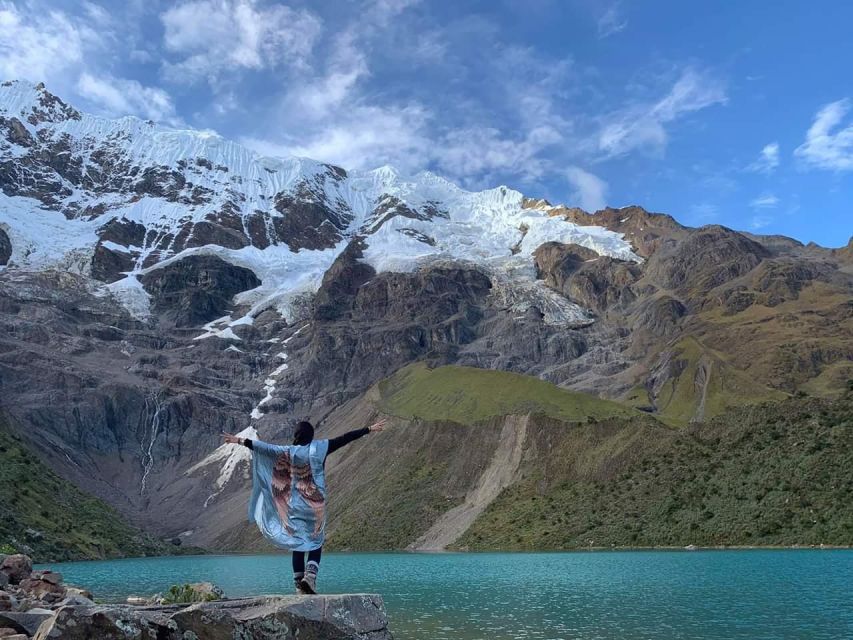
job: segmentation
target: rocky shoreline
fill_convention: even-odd
[[[52,571],[33,571],[31,558],[23,554],[0,555],[0,640],[87,640],[92,638],[115,640],[197,640],[227,638],[270,640],[274,638],[309,640],[392,640],[382,597],[372,594],[349,594],[318,596],[266,595],[236,599],[220,599],[189,603],[163,604],[100,604],[95,602],[92,593],[82,588],[64,584],[62,574]],[[215,598],[219,595],[211,584],[205,592]]]

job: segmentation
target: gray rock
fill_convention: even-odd
[[[0,227],[0,266],[7,264],[11,256],[12,250],[12,246],[11,241],[7,233]]]
[[[16,609],[17,603],[16,598],[12,594],[5,591],[0,590],[0,611],[7,611]]]
[[[81,596],[87,599],[91,600],[95,599],[91,591],[85,588],[78,587],[70,585],[66,585],[66,594],[68,597],[75,596]]]
[[[0,627],[10,627],[21,633],[25,633],[29,636],[35,635],[41,624],[53,616],[52,612],[42,609],[31,609],[30,611],[24,612],[11,612],[13,611],[0,612]]]
[[[0,571],[0,589],[4,589],[9,583],[9,578],[8,574],[3,571]]]
[[[42,580],[50,584],[54,585],[58,585],[62,583],[63,577],[61,573],[48,570],[33,572],[32,578]]]
[[[203,638],[207,640],[228,640],[235,638],[267,640],[277,639],[324,640],[390,640],[392,636],[388,629],[383,601],[378,595],[339,595],[310,597],[290,596],[267,596],[187,605],[137,607],[126,605],[70,606],[61,608],[37,630],[36,640],[62,639],[69,640],[144,638],[156,638],[160,640],[184,640],[190,638]]]
[[[69,594],[65,598],[55,605],[53,607],[57,609],[66,606],[94,606],[95,602],[90,598],[77,594]]]

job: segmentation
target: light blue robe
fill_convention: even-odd
[[[309,551],[319,548],[324,544],[326,516],[326,485],[324,471],[324,463],[329,444],[329,440],[316,440],[307,445],[276,445],[256,440],[253,443],[253,488],[248,510],[249,520],[255,522],[263,535],[279,548],[295,551]]]

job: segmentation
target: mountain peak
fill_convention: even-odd
[[[44,83],[35,84],[27,81],[19,80],[13,80],[0,83],[0,115],[18,118],[25,121],[31,126],[35,126],[45,123],[56,123],[68,120],[78,120],[82,117],[78,111],[64,102],[46,89]]]
[[[250,317],[273,304],[288,320],[294,319],[296,301],[318,290],[323,274],[355,237],[364,242],[363,260],[378,271],[412,271],[433,260],[465,260],[482,266],[504,287],[518,291],[515,299],[547,308],[546,317],[553,322],[589,321],[585,312],[536,281],[532,255],[538,245],[549,240],[585,245],[601,254],[628,260],[638,259],[622,235],[592,223],[584,225],[524,206],[524,195],[503,185],[474,193],[428,171],[408,177],[389,165],[366,171],[350,171],[301,157],[269,158],[210,132],[176,130],[130,118],[109,119],[78,112],[42,87],[23,82],[7,82],[0,89],[0,137],[0,159],[14,164],[15,172],[0,194],[11,252],[9,265],[70,268],[102,281],[134,313],[145,316],[150,303],[145,285],[157,279],[150,274],[194,256],[214,256],[238,269],[250,269],[262,284],[235,300],[250,307]]]

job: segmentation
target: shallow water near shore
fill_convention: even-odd
[[[725,551],[620,551],[553,553],[324,553],[319,585],[322,593],[375,592],[383,595],[396,639],[458,639],[687,640],[778,640],[782,639],[839,640],[853,637],[853,550],[729,550]],[[129,595],[147,595],[168,589],[171,584],[208,580],[220,585],[228,597],[290,592],[292,582],[289,555],[222,555],[150,558],[50,564],[64,574],[66,582],[89,587],[99,599],[122,600]]]

